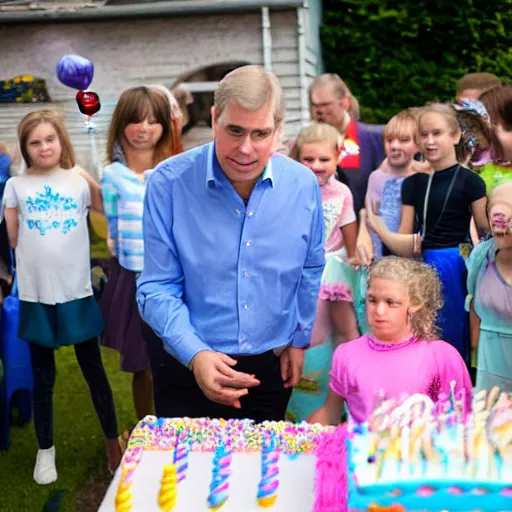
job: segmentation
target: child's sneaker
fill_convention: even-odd
[[[56,481],[57,479],[57,473],[55,463],[55,445],[48,449],[39,449],[37,455],[33,477],[36,482],[41,485],[46,485]]]

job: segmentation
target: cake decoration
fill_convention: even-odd
[[[189,445],[185,442],[180,440],[179,436],[177,446],[174,452],[174,464],[176,465],[178,478],[178,482],[182,482],[185,478],[188,465],[188,459]]]
[[[212,478],[209,495],[207,500],[209,509],[213,511],[217,510],[224,505],[228,498],[229,481],[228,480],[231,473],[230,467],[232,458],[229,443],[226,444],[222,443],[215,452],[213,462]]]
[[[121,479],[115,500],[115,508],[116,512],[130,512],[132,509],[132,493],[131,489],[132,485],[131,477],[131,473],[125,470],[124,470],[122,474]]]
[[[439,512],[449,507],[450,512],[500,512],[512,510],[512,396],[496,389],[475,394],[470,408],[463,393],[452,388],[435,403],[426,395],[403,396],[398,400],[382,400],[367,422],[359,424],[352,422],[336,427],[325,427],[305,423],[267,422],[256,424],[250,420],[223,420],[203,418],[143,419],[133,432],[118,475],[120,482],[112,487],[108,507],[100,512],[148,512],[156,510],[157,504],[174,508],[173,512],[204,512],[221,508],[227,512],[255,512],[264,508],[277,512],[293,512],[410,511]],[[163,477],[161,490],[148,491],[147,478],[154,478],[155,464],[162,468],[170,460],[175,462]]]
[[[347,471],[346,448],[347,429],[346,425],[342,425],[332,434],[326,433],[321,437],[317,452],[315,491],[316,496],[314,504],[314,512],[340,512],[346,510],[347,504]]]
[[[170,463],[165,466],[161,483],[158,500],[159,507],[162,512],[170,512],[176,507],[177,499],[177,490],[178,484],[177,469],[175,463]]]
[[[260,507],[264,508],[268,508],[275,504],[277,497],[277,492],[279,484],[278,475],[279,477],[279,452],[277,449],[277,441],[275,436],[269,436],[263,445],[261,456],[261,479],[258,486],[257,500]]]

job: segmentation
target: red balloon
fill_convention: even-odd
[[[86,115],[91,116],[98,112],[101,107],[99,97],[97,93],[90,91],[79,91],[76,96],[76,99],[80,112]]]

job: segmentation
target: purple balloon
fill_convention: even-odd
[[[86,90],[92,81],[94,72],[94,67],[91,61],[78,55],[69,54],[62,57],[57,65],[56,71],[58,79],[65,85],[80,90]]]

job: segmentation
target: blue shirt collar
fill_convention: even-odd
[[[206,170],[206,185],[213,183],[216,185],[220,185],[226,178],[215,153],[215,142],[209,143]],[[268,181],[272,187],[274,184],[274,176],[272,168],[272,156],[271,156],[259,181],[263,182],[268,180]]]

